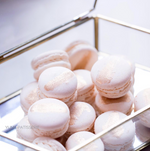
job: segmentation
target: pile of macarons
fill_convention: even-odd
[[[37,56],[32,60],[31,65],[34,70],[34,77],[36,81],[30,83],[23,88],[20,97],[20,104],[26,116],[17,124],[17,137],[45,148],[49,150],[55,150],[62,151],[69,150],[92,137],[96,134],[105,130],[111,126],[129,115],[133,109],[133,104],[134,100],[133,93],[134,76],[135,68],[134,63],[122,56],[110,56],[104,57],[98,60],[98,51],[88,43],[83,41],[75,41],[68,46],[65,50],[58,50],[46,52]],[[130,121],[112,131],[83,148],[82,151],[102,151],[106,150],[117,151],[125,151],[131,148],[134,141],[135,131],[135,127],[134,122]]]

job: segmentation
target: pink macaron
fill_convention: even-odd
[[[78,132],[71,135],[68,139],[66,143],[66,149],[68,150],[72,149],[76,146],[84,142],[94,136],[95,136],[93,133],[85,131],[80,131],[82,132]],[[104,145],[100,138],[98,139],[82,148],[83,149],[79,149],[79,151],[104,151]]]
[[[69,127],[67,131],[68,132],[66,133],[70,135],[76,132],[83,131],[88,131],[92,129],[93,128],[96,117],[96,114],[94,109],[90,104],[83,102],[76,102],[72,104],[70,108],[70,120]]]
[[[50,98],[46,98],[38,101],[32,105],[29,109],[28,114],[29,123],[32,124],[30,125],[38,128],[34,129],[33,128],[34,133],[38,136],[47,136],[53,138],[57,138],[65,134],[68,128],[70,119],[70,112],[68,107],[66,104],[59,100]]]
[[[137,111],[148,105],[150,105],[150,88],[146,88],[148,89],[145,89],[139,92],[135,98],[134,101],[134,105],[135,111]],[[139,117],[141,123],[145,126],[149,128],[150,128],[150,110],[148,110],[138,116],[138,119]]]
[[[28,112],[28,110],[30,106],[34,103],[39,100],[38,96],[37,95],[38,84],[35,80],[35,82],[32,82],[27,85],[22,89],[20,97],[20,103],[22,108],[26,115]]]
[[[131,121],[129,121],[127,122],[113,130],[105,135],[101,138],[105,146],[106,151],[107,150],[116,151],[126,151],[132,149],[134,140],[135,132],[135,126],[133,122]],[[108,129],[108,128],[112,126],[121,120],[127,117],[128,116],[120,112],[116,111],[109,111],[104,113],[100,115],[99,115],[95,122],[95,127],[94,127],[96,135],[97,134],[103,131]]]
[[[98,112],[99,110],[99,114],[101,114],[101,113],[114,110],[119,111],[125,114],[129,115],[131,112],[133,108],[132,108],[134,100],[134,98],[131,92],[130,91],[122,97],[118,98],[112,98],[114,99],[104,97],[102,96],[98,93],[95,100],[95,107],[96,105]]]
[[[47,69],[40,75],[38,83],[39,89],[38,94],[39,98],[56,98],[62,101],[68,105],[69,107],[75,100],[76,102],[77,94],[77,79],[74,73],[70,70],[66,68],[62,67],[53,67],[48,69]]]
[[[140,121],[136,121],[135,125],[136,129],[136,135],[138,139],[144,143],[145,142],[149,140],[150,138],[150,128],[148,128],[143,125],[142,125]]]
[[[35,144],[48,150],[53,151],[66,151],[66,150],[63,145],[54,139],[53,139],[49,137],[40,137],[36,138],[33,142],[33,144]]]
[[[128,61],[121,57],[115,56],[108,56],[96,62],[93,66],[91,72],[92,79],[97,89],[102,96],[109,98],[118,98],[123,96],[129,91],[133,84],[132,68],[131,67],[128,62]]]
[[[90,71],[84,69],[80,69],[78,70],[74,70],[74,74],[76,75],[77,79],[77,101],[88,102],[86,103],[93,104],[94,100],[95,102],[96,91],[93,83],[91,78],[91,74]]]
[[[18,138],[25,140],[29,142],[34,142],[32,141],[38,137],[34,134],[33,129],[37,127],[35,127],[31,126],[28,120],[28,118],[26,115],[18,124],[16,127],[17,135]]]
[[[51,51],[45,52],[37,56],[32,60],[31,65],[34,70],[35,70],[34,75],[34,77],[37,81],[40,75],[45,69],[56,66],[60,66],[65,67],[70,69],[71,67],[69,60],[69,56],[68,55],[65,51],[61,50],[55,50]]]
[[[98,54],[96,49],[92,46],[86,42],[81,41],[77,41],[72,43],[64,50],[68,53],[69,57],[69,60],[71,64],[71,69],[73,70],[80,69],[84,69],[91,70],[91,69],[93,65],[98,59]]]

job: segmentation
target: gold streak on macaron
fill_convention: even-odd
[[[46,103],[44,104],[36,104],[33,106],[32,107],[30,111],[33,112],[47,113],[48,112],[63,112],[61,113],[66,112],[67,112],[67,109],[62,106],[58,105],[59,104],[50,103]]]
[[[81,104],[83,105],[77,104],[71,108],[70,115],[71,119],[70,117],[70,121],[69,125],[74,125],[76,121],[81,115],[83,112],[84,111],[91,112],[91,111],[88,105],[86,104]]]
[[[110,83],[115,72],[114,69],[118,62],[118,59],[114,60],[110,60],[106,65],[99,73],[96,78],[96,80],[99,84],[103,84]]]
[[[82,76],[76,74],[77,80],[77,88],[78,90],[82,88],[87,84],[85,80],[84,80]]]
[[[150,104],[150,89],[146,89],[144,92],[144,94],[145,100],[147,105]]]
[[[29,95],[25,98],[28,102],[30,105],[31,105],[38,100],[37,92],[37,88],[33,90],[32,90]]]
[[[48,91],[52,90],[57,87],[63,83],[67,82],[67,81],[73,77],[75,75],[73,73],[69,71],[67,71],[63,72],[63,73],[56,77],[52,80],[47,83],[44,87],[46,91]]]
[[[106,123],[103,127],[103,131],[104,130],[108,128],[120,120],[119,115],[117,112],[112,112],[114,113],[111,113]],[[122,126],[119,126],[119,127],[115,129],[112,131],[111,132],[114,136],[119,137],[124,133],[124,130]]]

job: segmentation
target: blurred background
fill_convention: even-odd
[[[43,33],[71,20],[76,16],[92,8],[94,3],[94,0],[34,0],[0,0],[0,53],[5,51],[17,45],[33,38]],[[56,49],[63,49],[71,42],[75,40],[85,40],[94,45],[94,26],[93,21],[89,21],[73,29],[25,53],[0,65],[0,83],[1,81],[0,90],[0,98],[9,94],[19,89],[28,83],[34,80],[33,75],[33,71],[31,68],[30,63],[33,57],[45,51]],[[142,32],[131,29],[118,25],[102,20],[100,20],[99,29],[99,51],[105,52],[111,54],[122,54],[127,56],[132,60],[137,63],[150,67],[150,61],[149,57],[150,53],[150,35]],[[91,14],[99,14],[119,20],[130,24],[139,26],[150,30],[150,10],[149,8],[150,4],[150,0],[112,0],[114,1],[106,0],[98,0],[98,2],[95,11]]]

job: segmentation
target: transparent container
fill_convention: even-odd
[[[70,21],[64,24],[46,32],[38,36],[16,46],[0,54],[0,68],[1,72],[0,77],[0,82],[2,83],[0,86],[0,128],[0,150],[2,146],[8,146],[14,150],[26,150],[26,148],[30,148],[34,150],[40,150],[42,149],[30,143],[21,140],[16,138],[16,126],[19,121],[23,118],[24,114],[20,106],[20,94],[22,87],[30,82],[34,81],[33,74],[30,63],[33,57],[45,51],[53,49],[64,49],[67,45],[73,41],[78,40],[82,40],[87,41],[91,44],[95,46],[99,51],[99,58],[107,55],[120,53],[121,55],[127,54],[129,58],[138,63],[136,65],[135,76],[134,93],[135,95],[140,91],[146,88],[150,87],[150,68],[146,66],[146,62],[139,62],[135,55],[133,56],[135,53],[134,46],[138,41],[138,38],[134,39],[130,37],[136,37],[149,36],[150,32],[149,30],[145,29],[125,23],[100,15],[92,15],[88,14],[94,9],[90,9],[92,10],[86,12]],[[94,137],[75,147],[76,148],[69,150],[72,151],[78,150],[81,148],[95,140],[102,137],[107,134],[114,131],[114,129],[131,120],[135,123],[136,131],[134,142],[130,150],[141,150],[146,147],[150,144],[150,129],[146,128],[139,123],[138,116],[144,112],[150,109],[150,105],[136,112],[133,111],[132,114],[118,123],[98,134]],[[122,39],[122,42],[117,46],[117,39]],[[108,44],[112,48],[112,52],[108,51]],[[126,31],[126,35],[122,36],[122,31]],[[125,54],[125,47],[128,47],[127,51]],[[131,38],[130,44],[128,38]],[[116,36],[115,33],[120,33]],[[96,0],[94,6],[95,8]]]

